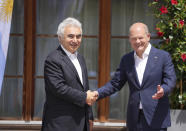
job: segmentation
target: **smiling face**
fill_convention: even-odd
[[[147,47],[149,43],[150,39],[150,35],[147,31],[147,29],[146,31],[144,25],[145,27],[145,25],[141,23],[137,23],[133,25],[132,25],[130,29],[130,31],[129,40],[134,51],[136,51],[137,55],[140,57],[142,57],[142,55]]]
[[[64,34],[63,37],[58,38],[60,39],[60,43],[62,44],[65,49],[72,53],[75,53],[80,46],[82,38],[82,33],[79,27],[75,26],[74,26],[68,25],[70,26],[66,26],[64,30]]]

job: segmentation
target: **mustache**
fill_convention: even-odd
[[[71,42],[70,45],[73,46],[77,46],[78,44],[79,43]]]

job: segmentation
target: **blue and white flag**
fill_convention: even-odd
[[[2,84],[3,80],[5,67],[7,54],[8,48],[9,39],[10,31],[11,21],[13,5],[13,0],[0,0],[0,95],[1,93]]]

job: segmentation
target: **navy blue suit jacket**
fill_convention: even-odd
[[[170,55],[166,52],[152,47],[150,53],[148,57],[147,63],[144,74],[142,83],[140,86],[138,79],[135,67],[134,55],[134,51],[127,54],[122,57],[119,67],[116,71],[114,76],[111,81],[110,81],[104,86],[98,89],[99,99],[110,95],[118,91],[123,87],[126,82],[128,82],[129,86],[130,93],[129,98],[127,112],[127,124],[128,128],[133,128],[137,125],[139,110],[139,104],[141,99],[143,108],[144,114],[148,124],[153,128],[165,128],[171,125],[170,116],[170,112],[168,96],[171,91],[175,86],[176,81],[176,77],[173,64],[172,63]],[[152,97],[157,91],[157,85],[161,85],[164,90],[164,96],[158,100],[151,99]]]

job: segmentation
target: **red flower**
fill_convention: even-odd
[[[173,5],[177,5],[178,4],[177,0],[171,0],[171,4]]]
[[[153,1],[158,2],[158,0],[155,0]]]
[[[165,34],[164,33],[159,31],[158,33],[157,31],[158,36],[161,37]]]
[[[182,28],[184,24],[184,20],[180,20],[179,23]]]
[[[159,14],[164,14],[168,13],[168,11],[166,7],[164,6],[163,5],[160,9],[161,13]]]
[[[183,63],[186,59],[186,54],[184,53],[185,54],[181,54],[181,59],[182,57]]]

